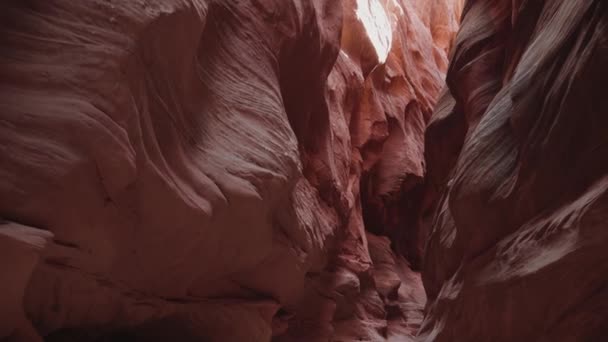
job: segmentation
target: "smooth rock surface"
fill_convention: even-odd
[[[457,37],[447,77],[448,88],[443,94],[426,133],[427,186],[424,205],[436,208],[424,261],[423,278],[429,303],[418,341],[605,341],[608,337],[608,131],[608,100],[602,87],[608,80],[608,4],[603,0],[533,1],[471,1],[466,1],[461,29]]]

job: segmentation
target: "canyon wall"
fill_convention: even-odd
[[[291,341],[412,340],[421,322],[425,300],[420,276],[411,269],[420,266],[420,241],[415,233],[420,207],[413,199],[421,196],[424,172],[424,131],[441,88],[460,6],[442,0],[429,7],[422,1],[396,0],[386,1],[282,0],[215,1],[211,0],[132,1],[10,0],[0,3],[0,247],[0,337],[16,341],[84,341],[123,336],[128,340]],[[375,32],[357,16],[363,5],[390,26]],[[386,51],[377,50],[378,39]]]
[[[602,85],[608,82],[608,3],[602,0],[484,1],[469,0],[466,4],[447,76],[448,89],[444,91],[426,133],[426,159],[428,168],[424,204],[427,213],[435,206],[437,215],[425,218],[432,228],[424,234],[430,235],[424,259],[423,278],[429,302],[419,341],[603,341],[608,339],[608,159],[608,99]]]

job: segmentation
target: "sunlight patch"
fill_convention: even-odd
[[[391,47],[392,39],[392,32],[390,20],[379,0],[357,0],[357,7],[356,14],[358,18],[362,22],[371,41],[376,51],[380,63],[384,63],[388,56]]]

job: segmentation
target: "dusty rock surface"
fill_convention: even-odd
[[[420,276],[410,268],[419,264],[419,240],[406,232],[416,225],[418,206],[409,198],[418,194],[424,171],[424,132],[443,82],[451,33],[456,32],[455,7],[442,0],[435,11],[408,0],[377,1],[287,0],[10,1],[0,3],[0,218],[0,281],[0,337],[20,341],[85,341],[124,335],[128,340],[291,341],[408,341],[420,326],[425,299]],[[387,20],[390,37],[376,33],[386,47],[385,55],[375,49],[370,28],[362,23],[355,9],[365,5]],[[449,17],[437,28],[430,17],[449,12]]]
[[[602,87],[608,80],[608,4],[602,0],[542,1],[499,1],[467,1],[447,77],[448,88],[441,97],[426,134],[427,188],[425,207],[437,207],[424,259],[423,278],[429,302],[419,341],[605,341],[608,337],[608,150],[608,100]]]

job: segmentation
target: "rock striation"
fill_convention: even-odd
[[[436,208],[424,259],[423,278],[429,301],[419,341],[601,341],[608,338],[608,230],[608,142],[606,110],[608,103],[600,85],[608,81],[605,65],[608,60],[608,7],[605,1],[582,0],[562,1],[470,1],[466,3],[447,76],[448,87],[443,93],[426,133],[426,159],[428,167],[424,202],[428,213]]]
[[[10,1],[0,3],[0,228],[0,339],[23,341],[96,341],[100,338],[151,341],[297,341],[412,341],[422,319],[425,297],[420,276],[411,269],[419,266],[420,242],[414,233],[420,208],[413,198],[420,195],[424,172],[424,131],[442,86],[451,36],[456,31],[458,6],[442,0],[429,7],[418,1],[250,0]],[[359,13],[363,5],[373,17],[383,17],[385,25],[375,32]],[[433,26],[444,13],[447,20]]]

